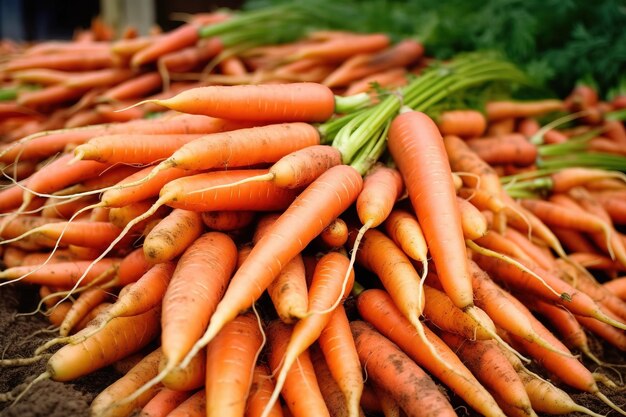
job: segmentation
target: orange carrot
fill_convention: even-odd
[[[306,58],[322,58],[328,61],[341,61],[358,53],[369,53],[378,51],[387,47],[390,42],[389,36],[385,34],[373,33],[375,34],[350,34],[326,40],[327,41],[313,43],[309,45],[304,45],[298,49],[294,54],[287,56],[287,59],[296,60]]]
[[[63,84],[69,87],[80,88],[92,88],[105,87],[109,85],[114,85],[124,81],[130,78],[134,75],[131,70],[124,68],[106,68],[106,69],[82,72],[71,76],[66,79]]]
[[[396,208],[392,210],[384,224],[386,232],[404,253],[411,258],[422,263],[426,270],[427,264],[427,253],[428,249],[426,243],[422,230],[414,215],[403,209]]]
[[[348,239],[348,227],[344,220],[337,218],[330,223],[319,235],[319,239],[326,247],[330,249],[342,247],[346,243]]]
[[[284,401],[292,414],[304,417],[308,416],[329,417],[330,415],[320,391],[308,350],[304,350],[299,356],[295,365],[288,370],[281,392]],[[267,326],[268,354],[268,363],[273,375],[278,370],[285,356],[285,352],[292,334],[293,327],[276,320]],[[269,416],[276,402],[270,399],[265,405],[262,416]],[[274,387],[273,394],[277,389]]]
[[[87,54],[79,54],[72,52],[59,53],[48,55],[49,54],[36,55],[15,59],[6,64],[3,69],[10,72],[24,69],[41,68],[71,71],[84,71],[112,66],[113,62],[113,57],[109,50],[105,50],[92,51]]]
[[[387,292],[377,289],[370,289],[359,294],[357,301],[357,307],[362,318],[370,323],[380,332],[396,344],[419,365],[424,367],[434,376],[451,389],[477,411],[486,416],[503,415],[490,395],[463,364],[453,351],[431,331],[425,326],[424,331],[429,342],[435,346],[439,357],[444,357],[444,362],[431,353],[429,349],[425,349],[420,337],[414,328],[400,312]]]
[[[469,138],[480,137],[485,131],[487,126],[487,122],[484,114],[476,110],[470,109],[464,109],[462,110],[449,110],[441,113],[436,120],[437,125],[442,135],[442,136],[453,135],[463,138]]]
[[[132,68],[136,68],[148,63],[156,61],[160,57],[169,52],[174,51],[193,44],[197,42],[199,38],[199,26],[196,24],[187,23],[167,33],[162,35],[154,42],[138,51],[132,56],[130,64]]]
[[[150,353],[138,363],[123,376],[103,390],[95,397],[90,406],[90,412],[93,417],[112,417],[129,414],[136,408],[141,408],[153,397],[157,394],[159,387],[155,387],[134,401],[121,403],[120,400],[131,393],[138,387],[157,373],[159,361],[162,355],[160,347]]]
[[[343,402],[345,402],[347,415],[356,417],[359,413],[359,407],[364,383],[358,356],[351,333],[348,319],[343,305],[339,305],[334,311],[319,337],[318,343],[328,370],[343,396]]]
[[[146,101],[155,103],[183,113],[198,114],[228,119],[275,122],[320,122],[325,121],[333,115],[335,108],[335,97],[330,89],[319,83],[298,83],[259,85],[211,86],[194,88],[186,90],[169,99]]]
[[[574,402],[570,396],[564,391],[554,385],[543,379],[538,378],[526,372],[518,372],[519,375],[524,385],[534,410],[541,413],[560,415],[571,413],[583,413],[595,417],[602,416]]]
[[[348,416],[347,402],[346,398],[331,374],[329,367],[318,346],[312,345],[309,349],[310,356],[321,393],[331,416],[340,416],[338,415]],[[362,379],[360,365],[357,355],[356,360],[359,377]],[[357,402],[357,414],[358,416],[359,405]],[[349,332],[350,340],[352,340],[351,332]],[[346,329],[350,330],[349,325]],[[356,348],[354,348],[355,353],[356,355]]]
[[[19,281],[26,283],[33,283],[43,285],[50,285],[55,287],[70,288],[76,284],[78,280],[85,273],[87,267],[93,263],[90,261],[72,261],[70,262],[62,262],[51,264],[22,266],[5,269],[0,274],[0,279],[6,280]],[[100,277],[104,274],[113,274],[120,259],[114,259],[108,258],[100,261],[92,266],[91,270],[83,278],[82,282],[87,283]]]
[[[183,368],[177,367],[170,371],[163,379],[162,384],[168,388],[181,391],[191,391],[202,387],[205,385],[206,375],[206,351],[203,349],[193,358],[187,366]],[[167,364],[167,359],[163,357],[159,366],[159,370],[163,371]]]
[[[225,232],[240,230],[252,224],[256,216],[256,212],[243,210],[233,211],[209,211],[201,213],[201,220],[208,229]]]
[[[536,416],[523,383],[516,371],[495,341],[473,341],[464,339],[451,333],[442,332],[441,337],[459,356],[463,362],[485,386],[507,405],[512,407],[527,416]]]
[[[488,232],[488,227],[487,220],[483,214],[472,204],[463,198],[458,197],[456,199],[461,218],[463,233],[465,239],[474,240],[481,238]]]
[[[237,251],[234,242],[227,236],[218,232],[208,232],[196,240],[183,254],[178,263],[163,299],[162,337],[161,335],[163,354],[167,361],[165,367],[160,373],[161,377],[178,365],[204,331],[210,317],[226,287],[228,281],[234,269]]]
[[[256,318],[251,312],[237,317],[225,326],[207,346],[206,355],[207,359],[206,380],[207,407],[206,416],[242,416],[245,410],[247,397],[253,378],[253,371],[256,361],[264,340]]]
[[[143,252],[148,261],[156,264],[172,260],[178,256],[200,236],[203,230],[203,224],[200,214],[195,212],[178,209],[174,209],[171,213],[159,222],[147,235],[144,240],[143,248]]]
[[[375,85],[390,89],[405,86],[408,82],[408,74],[406,69],[402,67],[403,68],[394,68],[376,73],[373,74],[354,81],[348,86],[344,93],[345,96],[349,96],[367,92],[372,92]]]
[[[238,312],[250,307],[278,274],[283,265],[304,249],[331,221],[337,217],[355,201],[362,186],[362,178],[354,168],[346,165],[339,165],[329,169],[306,188],[275,222],[270,233],[266,234],[253,248],[248,257],[235,273],[225,294],[211,318],[206,332],[190,352],[189,357],[211,340],[222,327],[236,316]],[[301,218],[317,218],[316,222],[312,223],[302,221]]]
[[[534,163],[538,155],[538,151],[535,145],[529,142],[526,137],[518,133],[511,133],[513,134],[502,135],[494,137],[488,137],[466,140],[467,145],[475,152],[486,162],[491,165],[512,164],[519,166],[527,166]]]
[[[492,101],[487,103],[485,107],[488,121],[493,121],[508,118],[517,118],[539,116],[552,112],[561,111],[565,110],[565,105],[563,101],[555,99],[546,99],[526,102],[502,101]]]
[[[325,326],[329,323],[336,300],[343,300],[351,290],[354,277],[348,258],[336,252],[329,252],[318,261],[309,290],[309,314],[295,323],[289,341],[285,346],[279,372],[276,377],[276,385],[268,406],[268,410],[278,399],[279,394],[285,384],[290,370],[296,363],[299,356],[309,348],[319,337]],[[347,283],[344,288],[344,277],[349,272]]]
[[[272,283],[268,286],[267,291],[271,299],[277,314],[282,321],[286,323],[292,323],[305,317],[308,310],[308,290],[306,284],[305,267],[301,256],[299,253],[287,263]]]
[[[602,285],[622,300],[626,299],[626,277],[620,277],[603,283]],[[5,255],[6,257],[6,252]]]
[[[421,226],[443,287],[456,306],[464,310],[473,311],[473,295],[461,223],[451,171],[441,136],[435,123],[425,114],[418,112],[406,112],[396,117],[391,125],[388,141],[389,149],[403,177],[410,198]],[[425,193],[424,190],[437,183],[437,192]]]
[[[20,94],[17,100],[17,104],[30,108],[39,108],[47,106],[56,105],[75,101],[86,93],[84,88],[72,87],[60,84],[46,87],[42,89],[38,90],[24,92]]]
[[[392,47],[369,54],[360,54],[350,57],[345,61],[322,81],[323,84],[332,87],[345,86],[353,81],[361,79],[369,75],[394,68],[403,68],[417,60],[423,55],[424,49],[422,44],[412,39],[404,39]]]
[[[370,378],[382,389],[394,399],[409,416],[455,416],[456,414],[448,401],[441,393],[431,378],[394,344],[375,330],[367,323],[360,321],[354,321],[350,324],[361,363]]]
[[[98,97],[98,101],[104,102],[113,101],[120,101],[141,98],[162,86],[162,78],[160,74],[156,72],[149,72],[138,76],[112,87],[105,91]]]
[[[252,382],[246,404],[245,417],[259,417],[264,410],[273,391],[274,384],[267,365],[258,362],[254,369]],[[275,403],[267,417],[281,417],[283,416],[281,408],[279,404]]]
[[[71,309],[69,310],[60,326],[59,332],[60,336],[67,336],[69,333],[82,318],[91,310],[101,303],[105,301],[108,296],[108,293],[102,289],[98,288],[94,288],[83,292],[73,304]]]
[[[206,414],[206,394],[205,390],[199,390],[194,393],[188,398],[168,414],[167,417],[204,417]]]
[[[177,391],[166,388],[162,388],[152,399],[145,404],[139,413],[137,417],[166,417],[168,413],[175,409],[180,404],[190,397],[191,393],[188,391]]]

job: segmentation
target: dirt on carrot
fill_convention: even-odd
[[[0,402],[0,417],[89,417],[89,404],[97,394],[121,376],[113,367],[108,367],[68,383],[64,383],[47,380],[32,386],[26,395],[12,408],[8,402]],[[10,285],[0,287],[0,352],[4,353],[3,358],[23,357],[28,356],[40,345],[54,336],[41,333],[27,339],[24,336],[46,328],[49,324],[41,314],[29,316],[13,317],[17,313],[24,313],[34,310],[38,301],[38,286],[22,284],[18,286]],[[13,391],[16,396],[25,385],[44,370],[45,360],[35,364],[21,367],[0,367],[0,393]],[[626,363],[623,353],[591,336],[592,349],[604,360],[611,363]],[[572,391],[562,386],[558,386],[565,389],[576,402],[600,413],[606,413],[610,410],[592,395]],[[479,417],[455,395],[438,383],[439,387],[447,393],[459,417]],[[597,369],[616,381],[621,377],[626,379],[626,367],[612,369]],[[601,386],[601,390],[615,402],[623,401],[623,394]],[[596,371],[596,365],[585,362],[589,368]],[[347,310],[353,301],[349,299],[346,305]],[[541,368],[532,369],[541,373]],[[354,312],[348,312],[353,318]]]

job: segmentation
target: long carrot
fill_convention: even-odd
[[[433,355],[429,349],[425,348],[421,339],[414,327],[401,313],[387,292],[377,289],[369,289],[359,294],[357,301],[357,307],[362,318],[371,324],[381,333],[396,344],[419,365],[424,367],[434,376],[451,389],[475,410],[486,416],[503,414],[492,397],[465,366],[453,351],[429,329],[425,326],[424,331],[429,342],[436,348],[438,355]],[[444,362],[437,358],[443,356]]]
[[[254,367],[264,341],[262,333],[256,318],[251,312],[234,319],[224,327],[208,345],[206,353],[207,357],[206,381],[207,407],[206,416],[243,416],[246,405],[246,399],[252,383]]]
[[[278,399],[279,394],[285,384],[290,368],[294,366],[300,355],[310,347],[319,337],[323,330],[330,320],[332,314],[332,310],[335,300],[344,298],[351,289],[354,278],[348,258],[336,252],[330,252],[322,257],[316,266],[309,292],[309,314],[295,323],[289,341],[285,347],[284,355],[281,361],[280,369],[276,377],[276,386],[267,406],[267,411],[262,416],[266,416],[272,406]],[[344,290],[344,277],[349,271],[348,282]]]
[[[222,327],[236,316],[238,312],[250,307],[277,275],[284,264],[300,252],[335,218],[345,210],[355,201],[362,186],[362,178],[357,171],[347,165],[338,165],[328,170],[304,190],[279,218],[272,227],[271,233],[264,236],[253,248],[249,256],[235,273],[227,290],[212,317],[206,332],[190,352],[188,358],[209,342]],[[312,215],[318,220],[313,223],[303,222],[301,218],[311,218]]]
[[[405,185],[423,231],[440,280],[444,289],[456,306],[480,320],[473,302],[473,293],[462,229],[451,172],[442,138],[436,125],[428,116],[421,112],[409,111],[401,114],[394,119],[389,130],[388,147],[405,181]],[[436,184],[437,189],[430,192],[424,192]]]
[[[281,394],[289,410],[293,414],[304,417],[330,417],[316,379],[308,349],[299,355],[296,366],[292,366],[288,372]],[[283,360],[286,348],[291,336],[293,327],[278,321],[274,321],[267,326],[268,354],[268,364],[273,374],[277,371]],[[266,402],[263,414],[269,415],[271,411]]]
[[[312,83],[290,83],[286,84],[221,86],[214,86],[200,87],[186,90],[169,99],[144,101],[159,104],[174,110],[191,114],[200,114],[228,119],[275,122],[323,122],[330,118],[335,111],[335,97],[329,88],[320,84]]]
[[[131,67],[136,68],[156,60],[167,53],[193,44],[197,42],[199,38],[199,26],[196,24],[187,23],[174,30],[162,35],[151,44],[133,54],[131,61]]]
[[[484,114],[479,111],[471,109],[464,109],[460,110],[449,110],[443,112],[435,119],[440,131],[443,136],[454,135],[464,138],[469,138],[480,137],[485,131],[487,127],[487,122]]]
[[[368,324],[362,321],[352,321],[350,324],[361,363],[370,378],[397,402],[408,416],[452,416],[456,415],[451,405],[438,389],[436,385],[428,375],[394,344],[375,330]]]
[[[155,396],[160,387],[155,387],[131,403],[119,404],[119,400],[131,393],[138,387],[155,375],[158,371],[158,364],[162,354],[159,347],[145,357],[124,375],[97,395],[92,402],[90,406],[91,417],[113,417],[123,415],[127,415],[137,408],[143,407],[151,398]]]

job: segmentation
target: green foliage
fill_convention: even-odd
[[[601,95],[605,96],[619,85],[626,72],[626,3],[622,0],[605,0],[597,2],[585,0],[347,0],[341,1],[307,0],[307,5],[318,13],[326,11],[333,16],[332,27],[363,32],[387,32],[394,38],[416,37],[424,43],[429,54],[438,58],[449,58],[460,51],[497,50],[524,69],[537,84],[542,85],[561,97],[569,93],[577,82],[586,80],[598,86]],[[286,0],[250,0],[245,7],[255,8],[290,2]]]

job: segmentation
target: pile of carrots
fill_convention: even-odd
[[[538,414],[598,413],[575,402],[562,388],[589,393],[615,413],[626,414],[606,393],[624,388],[603,373],[590,371],[576,354],[607,367],[588,341],[590,333],[622,351],[626,350],[626,130],[621,120],[623,103],[601,101],[592,89],[578,85],[567,98],[529,101],[489,100],[482,109],[443,108],[446,99],[474,84],[523,79],[508,63],[474,57],[431,68],[420,44],[412,39],[394,43],[385,35],[321,30],[289,43],[251,47],[235,53],[218,34],[236,19],[222,12],[196,16],[173,32],[113,40],[102,34],[65,43],[46,42],[26,47],[10,46],[14,52],[2,65],[4,91],[10,96],[0,109],[0,127],[4,141],[0,153],[6,185],[0,192],[1,282],[39,285],[42,309],[60,333],[27,358],[2,358],[0,366],[18,366],[46,360],[46,371],[33,380],[71,381],[108,366],[130,361],[127,372],[93,400],[91,416],[267,416],[457,415],[437,384],[444,385],[476,413],[486,416],[534,416]],[[26,392],[23,387],[0,397],[9,406]]]

